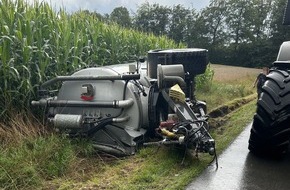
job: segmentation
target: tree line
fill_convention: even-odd
[[[126,7],[117,7],[109,14],[102,15],[96,12],[88,14],[93,14],[99,19],[105,22],[114,22],[122,26],[157,35],[165,35],[179,43],[184,43],[190,48],[195,47],[208,49],[210,54],[210,62],[217,63],[250,67],[254,67],[269,66],[276,58],[280,46],[283,41],[290,40],[290,27],[282,25],[284,11],[286,4],[286,0],[211,0],[209,5],[203,9],[199,10],[192,8],[187,8],[180,4],[172,7],[164,6],[157,3],[151,4],[147,2],[139,6],[136,12],[130,14]]]

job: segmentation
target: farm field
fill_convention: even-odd
[[[208,84],[206,83],[201,85],[196,91],[196,96],[198,100],[201,100],[206,102],[209,111],[217,107],[237,98],[241,98],[256,93],[256,89],[252,87],[257,76],[261,71],[261,69],[250,68],[231,66],[215,64],[210,64],[209,68],[213,70],[214,76],[213,74],[212,81]]]
[[[261,69],[249,68],[241,67],[231,66],[216,64],[212,64],[209,66],[213,69],[215,74],[214,75],[213,80],[215,81],[222,82],[235,81],[240,79],[244,79],[244,78],[256,76],[262,71]]]

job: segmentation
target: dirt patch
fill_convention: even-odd
[[[243,105],[244,105],[256,99],[256,94],[254,94],[247,96],[247,97],[236,99],[224,105],[222,105],[216,108],[209,112],[209,125],[213,128],[218,128],[224,124],[228,119],[227,115],[232,112],[234,111]]]

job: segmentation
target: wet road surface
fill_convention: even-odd
[[[286,155],[283,159],[278,160],[264,159],[250,154],[247,148],[248,146],[248,140],[250,133],[250,124],[238,137],[219,157],[219,167],[217,171],[215,163],[211,165],[185,189],[190,190],[290,190],[290,154]]]

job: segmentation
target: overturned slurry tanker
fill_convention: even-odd
[[[208,132],[208,126],[206,112],[206,103],[195,100],[194,91],[194,77],[205,72],[208,62],[208,51],[204,49],[183,49],[153,50],[148,52],[147,62],[141,62],[83,69],[70,76],[59,76],[42,84],[39,91],[40,97],[39,101],[32,101],[33,106],[42,106],[46,111],[47,122],[51,124],[62,132],[74,137],[84,137],[91,138],[94,146],[97,150],[116,155],[122,156],[134,154],[143,145],[159,145],[163,144],[179,146],[185,149],[191,149],[196,151],[215,155],[215,142]],[[52,88],[59,82],[63,82],[55,97]],[[154,141],[148,139],[156,139]]]

